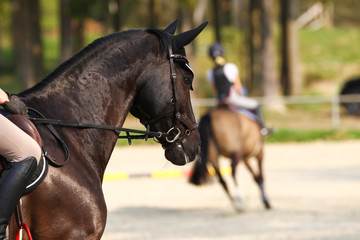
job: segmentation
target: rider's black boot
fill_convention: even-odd
[[[13,163],[7,164],[10,166],[5,168],[1,174],[0,179],[0,240],[5,239],[6,228],[13,211],[14,211],[18,202],[26,188],[26,187],[30,180],[37,167],[37,162],[35,157],[29,157],[20,162]]]
[[[261,135],[266,136],[267,136],[273,133],[273,130],[269,128],[266,128],[264,123],[264,119],[260,107],[257,107],[255,110],[256,116],[257,114],[257,119],[260,127],[260,131]]]

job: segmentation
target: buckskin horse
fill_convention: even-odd
[[[74,122],[83,123],[87,126],[95,125],[121,127],[130,111],[148,128],[147,132],[156,132],[155,137],[165,150],[165,158],[176,165],[183,165],[196,159],[200,151],[200,139],[190,100],[190,91],[194,75],[188,63],[184,49],[206,26],[207,22],[194,29],[174,36],[177,20],[164,29],[130,30],[105,36],[96,40],[57,68],[37,85],[19,94],[19,96],[29,108],[34,109],[48,119]],[[86,128],[70,128],[65,126],[53,126],[62,140],[68,147],[69,161],[61,167],[49,166],[47,175],[42,183],[34,190],[22,198],[21,210],[23,221],[28,225],[33,239],[43,240],[86,239],[101,239],[106,222],[107,211],[102,189],[102,183],[104,172],[118,137],[118,132],[90,127]],[[41,136],[44,148],[48,155],[60,163],[66,154],[47,127],[52,124],[35,123]],[[30,111],[31,116],[38,116]]]
[[[248,114],[245,115],[229,108],[225,106],[221,106],[206,113],[200,120],[199,127],[199,131],[201,138],[201,161],[194,163],[192,175],[189,180],[190,183],[197,185],[206,184],[210,179],[208,164],[212,165],[221,184],[236,210],[240,211],[244,210],[243,197],[237,183],[236,174],[236,168],[239,162],[243,159],[246,166],[251,173],[259,187],[262,195],[262,200],[266,208],[270,209],[270,203],[265,193],[262,163],[263,163],[263,137],[260,133],[260,129],[258,123],[251,119]],[[230,190],[221,173],[219,161],[220,155],[230,159],[231,163],[231,174],[236,187],[235,193],[231,194]],[[249,162],[250,157],[254,157],[257,159],[258,173],[255,172]]]

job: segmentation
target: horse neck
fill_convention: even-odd
[[[146,66],[146,61],[152,53],[148,51],[144,51],[144,46],[149,46],[149,39],[145,42],[145,37],[131,42],[132,48],[122,46],[129,43],[118,42],[112,45],[102,46],[102,53],[98,52],[70,66],[55,78],[51,79],[52,75],[45,79],[46,83],[41,83],[30,90],[26,91],[22,94],[27,105],[37,109],[48,118],[60,119],[67,121],[83,122],[120,127],[122,126],[131,107],[136,94],[136,90],[138,85],[137,81]],[[81,134],[74,134],[67,128],[60,128],[59,132],[73,141],[91,145],[82,147],[93,152],[85,154],[97,157],[92,157],[93,161],[98,161],[101,157],[100,166],[104,169],[109,159],[117,138],[113,132],[95,130],[93,131],[81,131]],[[91,142],[85,142],[84,139],[91,139]]]

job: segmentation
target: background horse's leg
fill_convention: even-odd
[[[258,175],[257,173],[256,175],[247,159],[245,160],[245,164],[253,176],[260,189],[262,196],[262,200],[265,206],[265,208],[270,209],[271,207],[269,201],[265,192],[264,185],[263,173],[262,164],[263,156],[263,152],[262,149],[256,157],[258,165],[259,171]]]
[[[259,172],[259,174],[257,178],[255,178],[255,179],[258,184],[261,191],[262,197],[263,202],[266,208],[269,209],[271,208],[271,206],[268,199],[267,195],[265,192],[264,185],[263,170],[262,166],[263,160],[263,150],[261,150],[257,156],[256,156],[258,164]]]
[[[232,176],[235,186],[235,194],[232,200],[234,207],[239,211],[243,211],[244,209],[244,197],[242,192],[238,185],[238,183],[236,177],[236,172],[237,166],[239,162],[240,158],[236,154],[232,154],[234,155],[231,158],[231,164]]]
[[[220,170],[218,166],[214,166],[214,169],[222,186],[226,193],[229,198],[233,204],[236,209],[239,210],[236,205],[234,199],[231,195],[229,191],[228,187],[224,179],[221,174]]]
[[[212,140],[210,141],[208,141],[208,145],[207,152],[206,160],[211,163],[220,182],[227,195],[233,203],[233,199],[230,193],[227,185],[222,175],[221,176],[219,161],[219,153],[216,145],[214,141]]]

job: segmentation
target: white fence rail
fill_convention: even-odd
[[[274,97],[267,97],[253,98],[259,101],[260,105],[264,106],[268,106],[278,104],[288,105],[293,104],[312,104],[331,103],[331,117],[332,129],[339,129],[340,125],[341,116],[340,115],[340,103],[347,103],[360,102],[360,94],[348,94],[350,95],[324,96],[300,96]],[[215,98],[205,98],[201,99],[193,99],[192,103],[196,117],[199,119],[200,112],[199,109],[201,107],[211,107],[215,106],[217,102]]]

